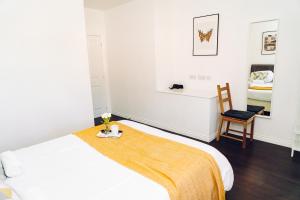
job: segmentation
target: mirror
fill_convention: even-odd
[[[274,80],[274,75],[275,59],[277,47],[277,33],[279,21],[277,20],[269,20],[267,21],[255,22],[250,24],[250,31],[248,55],[248,67],[249,73],[247,97],[247,110],[253,112],[254,112],[258,115],[270,117],[271,115],[272,100],[272,96]]]

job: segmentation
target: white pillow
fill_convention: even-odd
[[[0,161],[0,181],[7,179],[6,178],[2,164],[1,159]],[[1,200],[1,199],[0,198],[0,200]]]
[[[25,189],[23,187],[23,191],[19,192],[20,199],[25,200],[49,200],[49,198],[47,198],[42,190],[38,187],[29,187]]]
[[[263,85],[265,82],[262,80],[253,80],[252,84],[261,85]]]
[[[273,82],[274,73],[271,71],[255,71],[257,72],[252,72],[250,76],[250,80],[252,81],[256,80],[258,81],[260,80],[266,82],[264,83],[269,83]]]
[[[272,71],[264,71],[268,74],[267,75],[264,80],[266,82],[264,83],[269,83],[273,82],[274,74]]]
[[[22,174],[22,165],[20,161],[19,161],[14,153],[10,151],[5,152],[0,154],[0,159],[2,163],[3,168],[6,176],[10,178],[12,178],[18,176]]]

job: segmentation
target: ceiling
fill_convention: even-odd
[[[112,8],[125,3],[129,2],[131,0],[85,0],[85,7],[90,8],[96,9],[105,10]]]

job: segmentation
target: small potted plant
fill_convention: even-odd
[[[111,113],[105,113],[101,115],[102,120],[103,118],[103,123],[105,126],[105,128],[103,132],[105,134],[109,134],[110,130],[109,129],[109,124],[111,117]]]

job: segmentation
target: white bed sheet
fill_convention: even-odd
[[[262,101],[271,101],[272,95],[272,90],[260,90],[248,89],[248,98]]]
[[[18,159],[23,163],[24,171],[23,175],[13,178],[7,179],[6,183],[11,186],[18,195],[21,200],[116,200],[120,199],[141,200],[169,200],[169,195],[165,188],[149,179],[119,164],[104,156],[73,135],[68,135],[54,140],[33,146],[15,151]],[[214,148],[210,146],[184,137],[173,135],[157,129],[131,121],[123,120],[121,123],[143,131],[149,134],[155,135],[186,144],[205,151],[214,157],[220,168],[224,185],[226,191],[230,190],[233,184],[234,179],[232,167],[224,155]]]
[[[271,87],[272,89],[273,85],[273,82],[269,83],[265,83],[264,81],[260,81],[263,83],[258,82],[260,83],[252,83],[254,82],[250,83],[249,87]]]

